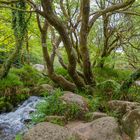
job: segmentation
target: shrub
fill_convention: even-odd
[[[138,86],[133,86],[135,85],[131,86],[129,90],[127,95],[127,99],[130,101],[140,102],[140,87]]]
[[[90,111],[98,111],[101,105],[101,98],[99,97],[92,97],[89,101],[89,105]]]
[[[114,92],[119,90],[120,88],[120,84],[113,80],[107,80],[103,82],[102,82],[97,85],[97,88],[101,90],[102,91],[109,92],[113,92],[114,90]]]
[[[23,81],[24,86],[29,86],[27,87],[34,86],[38,83],[38,82],[41,77],[41,74],[36,70],[31,67],[33,66],[26,65],[20,69],[15,69],[14,67],[11,71],[19,76],[21,81]]]
[[[96,78],[97,82],[102,82],[106,80],[114,80],[120,83],[124,80],[128,78],[131,73],[131,71],[127,70],[114,69],[106,67],[102,68],[100,68],[96,67],[95,69],[94,67],[94,71]]]
[[[15,138],[15,140],[22,140],[22,136],[23,137],[21,134],[17,134]]]
[[[27,92],[28,94],[27,87],[26,89],[24,88],[23,87],[24,84],[23,83],[20,79],[20,77],[15,73],[11,71],[10,72],[7,77],[3,78],[5,79],[0,80],[0,112],[6,112],[4,111],[8,112],[12,110],[14,106],[17,106],[20,102],[25,100],[25,98],[26,100],[28,96]]]
[[[65,77],[66,79],[71,80],[71,79],[67,71],[68,70],[63,69],[65,68],[57,67],[55,70],[56,73]]]
[[[64,102],[59,98],[62,94],[61,90],[60,89],[56,89],[58,90],[55,90],[53,94],[43,99],[45,100],[41,102],[37,105],[37,111],[32,114],[32,118],[33,122],[39,122],[44,121],[46,116],[52,115],[63,116],[68,120],[70,120],[78,118],[80,113],[80,108],[75,104],[73,104],[69,105]]]
[[[120,94],[118,94],[118,92],[120,88],[120,84],[117,82],[113,80],[107,80],[103,82],[102,82],[98,84],[97,84],[96,88],[96,92],[106,100],[119,99],[120,98]]]
[[[10,89],[14,87],[24,86],[23,85],[23,84],[20,80],[20,79],[17,75],[13,73],[9,73],[9,75],[5,78],[1,80],[0,79],[0,83],[1,87],[0,85],[0,91],[2,91],[9,88]]]

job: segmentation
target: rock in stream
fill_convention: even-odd
[[[0,140],[14,140],[16,134],[17,134],[22,131],[23,132],[25,132],[27,129],[26,124],[25,126],[26,122],[27,122],[31,120],[30,116],[30,112],[31,113],[35,111],[35,107],[37,103],[41,101],[41,98],[34,96],[33,96],[28,99],[20,106],[13,112],[0,114]]]

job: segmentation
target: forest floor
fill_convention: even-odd
[[[129,72],[127,71],[112,70],[107,68],[103,69],[95,69],[96,77],[98,83],[96,87],[92,93],[85,89],[81,90],[76,89],[75,92],[65,91],[59,87],[54,83],[46,76],[42,75],[42,72],[39,72],[30,66],[25,66],[20,69],[12,68],[7,78],[0,81],[0,85],[3,85],[0,88],[1,95],[0,102],[0,109],[1,113],[0,118],[0,139],[5,140],[22,140],[46,140],[92,140],[140,140],[140,93],[139,81],[135,82],[135,84],[130,88],[129,93],[125,99],[117,92],[120,86],[120,83],[129,76]],[[58,73],[67,76],[62,69],[57,69]]]

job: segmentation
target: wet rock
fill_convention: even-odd
[[[64,95],[59,98],[61,99],[65,102],[67,103],[65,104],[74,104],[78,105],[80,109],[84,112],[88,111],[89,110],[88,107],[88,102],[85,98],[81,96],[68,91],[64,91]]]
[[[20,106],[18,107],[16,111],[8,113],[1,114],[0,117],[0,140],[13,140],[16,134],[22,131],[26,131],[27,129],[26,124],[25,126],[25,122],[30,120],[31,119],[30,117],[30,113],[35,111],[35,107],[37,103],[41,100],[39,97],[31,96],[33,97],[31,97],[27,100]]]
[[[14,138],[13,131],[14,130],[10,129],[10,127],[8,123],[1,123],[0,126],[0,140],[13,140]]]
[[[50,123],[44,122],[42,123],[40,123],[35,126],[32,128],[24,135],[23,140],[68,140],[72,139],[73,136],[72,136],[71,132],[68,131],[68,129],[58,125]]]

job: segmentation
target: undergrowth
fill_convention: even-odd
[[[20,103],[28,98],[30,94],[30,88],[34,87],[34,86],[38,85],[38,84],[41,80],[43,81],[40,73],[32,68],[31,66],[26,65],[19,69],[15,68],[13,68],[11,69],[8,75],[8,76],[3,79],[0,80],[0,112],[4,112],[11,111],[13,107],[17,106]]]
[[[40,102],[37,106],[37,111],[32,114],[32,121],[36,123],[38,122],[45,121],[46,116],[51,116],[49,115],[56,116],[63,116],[68,120],[72,120],[80,117],[81,110],[80,109],[78,106],[79,105],[73,104],[67,104],[59,98],[63,95],[63,94],[61,90],[60,89],[56,89],[58,90],[55,90],[53,94],[48,96],[45,99],[44,97],[44,101]]]

